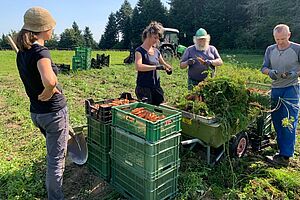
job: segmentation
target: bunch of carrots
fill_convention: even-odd
[[[165,118],[167,116],[162,115],[158,115],[153,112],[148,111],[148,110],[143,107],[139,107],[141,108],[136,108],[131,111],[131,113],[139,117],[143,118],[152,122],[156,122],[157,121]]]
[[[97,110],[101,107],[102,108],[108,108],[113,106],[117,106],[131,103],[136,102],[136,100],[120,99],[114,99],[114,100],[108,103],[100,104],[95,104],[94,103],[93,108]]]

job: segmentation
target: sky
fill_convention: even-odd
[[[34,6],[40,6],[45,8],[50,11],[57,23],[54,33],[59,35],[61,33],[67,28],[71,28],[74,21],[76,22],[81,30],[84,30],[87,25],[93,34],[94,39],[99,42],[100,38],[104,31],[110,13],[118,11],[125,0],[86,0],[82,1],[66,0],[6,0],[1,2],[0,23],[0,34],[8,34],[12,30],[19,31],[23,25],[23,16],[27,9]],[[130,3],[133,9],[138,1],[138,0],[128,0]],[[161,0],[167,7],[166,1],[168,0]]]

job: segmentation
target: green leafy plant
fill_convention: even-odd
[[[289,128],[293,128],[293,124],[295,120],[293,116],[289,117],[291,118],[286,117],[282,119],[282,126],[285,127]]]

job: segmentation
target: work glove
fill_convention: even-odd
[[[173,74],[172,73],[172,69],[168,69],[170,70],[166,70],[166,73],[169,75]]]
[[[289,71],[291,72],[288,72],[287,77],[292,79],[297,78],[300,76],[296,73],[298,72],[293,71]]]
[[[192,65],[196,62],[195,61],[193,58],[189,58],[191,59],[188,59],[187,63],[188,65]]]
[[[283,79],[287,79],[289,74],[289,72],[285,72],[283,73],[279,76]]]
[[[165,70],[164,66],[159,64],[160,65],[156,65],[156,70]]]
[[[204,65],[208,66],[212,66],[212,61],[207,59],[206,58]]]
[[[268,72],[269,77],[273,80],[277,80],[278,78],[278,74],[277,70],[269,70],[269,74]]]

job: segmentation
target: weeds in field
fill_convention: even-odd
[[[38,129],[34,128],[31,122],[29,112],[29,103],[17,72],[15,62],[15,53],[11,51],[0,51],[0,159],[0,199],[42,199],[46,197],[44,182],[45,177],[45,142]],[[181,161],[178,199],[296,199],[300,199],[300,173],[299,167],[300,137],[297,138],[295,157],[291,167],[275,169],[265,164],[262,157],[265,153],[260,151],[257,155],[250,155],[244,158],[230,160],[224,159],[213,167],[208,166],[203,159],[197,152],[192,152],[182,156]],[[133,65],[121,65],[128,52],[111,52],[111,66],[100,70],[79,71],[75,73],[65,74],[60,74],[59,79],[63,87],[64,92],[67,97],[70,114],[70,121],[73,126],[86,124],[84,105],[84,100],[88,98],[98,99],[118,97],[120,93],[126,91],[134,93],[136,73]],[[253,82],[270,83],[270,80],[259,71],[263,55],[257,56],[236,54],[234,58],[238,63],[231,62],[224,56],[225,65],[217,69],[217,75],[229,75],[235,79],[248,80]],[[167,102],[173,104],[178,100],[179,96],[184,94],[187,89],[187,71],[179,69],[179,61],[175,60],[171,62],[174,69],[171,77],[161,72],[161,81]],[[93,178],[81,184],[78,184],[76,194],[68,194],[67,198],[77,197],[83,199],[89,198],[91,192],[87,188],[95,182]],[[61,63],[70,64],[74,51],[51,51],[55,63]],[[68,184],[68,173],[65,184]],[[93,56],[100,52],[93,52]],[[75,173],[73,169],[70,173]],[[112,192],[108,192],[113,197]]]

